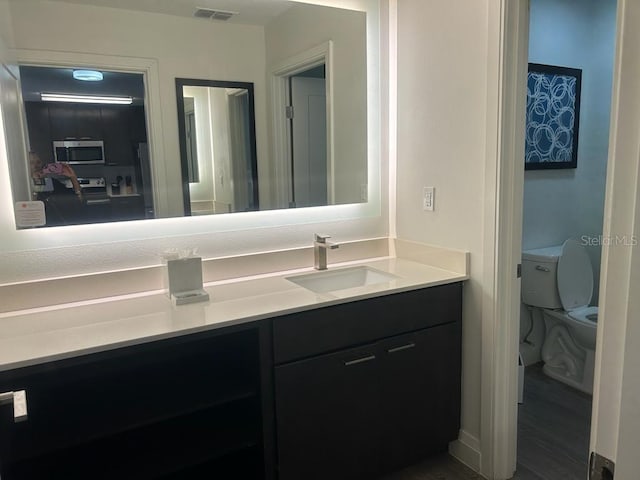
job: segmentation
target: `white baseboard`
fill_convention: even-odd
[[[480,472],[481,461],[480,444],[480,440],[463,430],[460,429],[459,438],[449,444],[449,454],[476,472]]]

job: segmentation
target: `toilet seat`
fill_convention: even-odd
[[[597,323],[598,307],[593,306],[589,306],[572,310],[573,311],[568,312],[568,316],[573,319],[577,321],[582,322],[588,325],[595,324]]]
[[[575,310],[587,307],[590,303],[593,292],[593,272],[589,256],[584,246],[574,240],[569,239],[562,245],[562,253],[558,259],[557,276],[557,284],[559,296],[564,310],[570,313]]]

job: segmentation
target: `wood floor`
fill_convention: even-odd
[[[591,397],[546,376],[539,364],[527,367],[525,374],[525,384],[524,403],[519,406],[518,449],[518,458],[517,471],[512,480],[583,480],[587,478],[587,472],[591,407]],[[410,467],[385,478],[383,480],[477,480],[483,478],[448,455],[443,455]]]
[[[541,363],[525,368],[525,390],[524,403],[519,406],[518,449],[517,480],[583,480],[587,478],[592,397],[550,378],[543,373]]]
[[[383,480],[481,480],[484,478],[456,460],[448,455],[442,455],[409,467],[384,478]]]

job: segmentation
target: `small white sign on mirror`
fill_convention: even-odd
[[[15,203],[15,214],[17,227],[33,227],[44,226],[46,222],[44,203],[41,201],[24,201]]]

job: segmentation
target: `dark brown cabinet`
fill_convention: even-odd
[[[100,140],[103,136],[103,129],[101,107],[97,105],[87,105],[79,104],[75,105],[59,104],[55,104],[45,105],[40,108],[48,108],[49,118],[51,129],[52,141],[58,141],[67,139],[82,140]]]
[[[449,442],[458,436],[460,408],[460,323],[451,323],[388,339],[380,343],[380,398],[381,469],[385,472],[395,471],[424,459],[426,452],[437,452],[445,450]]]
[[[0,373],[0,392],[25,389],[27,397],[28,420],[14,424],[11,405],[0,405],[0,476],[3,480],[144,479],[169,478],[264,478],[262,408],[260,387],[259,328],[194,335],[54,362],[40,366]]]
[[[372,478],[378,470],[377,457],[371,455],[379,442],[380,432],[375,421],[380,407],[378,387],[379,368],[376,356],[377,350],[375,345],[367,345],[281,366],[275,368],[276,414],[280,480],[297,479],[345,479]]]
[[[108,165],[135,165],[137,156],[136,150],[139,143],[146,142],[146,126],[144,114],[144,108],[140,106],[128,106],[110,105],[108,106],[102,106],[103,134],[105,149],[105,157]]]
[[[139,143],[147,142],[145,112],[143,106],[101,105],[93,105],[35,102],[25,102],[25,107],[31,148],[36,151],[45,162],[53,159],[53,142],[67,139],[84,140],[91,139],[104,141],[105,155],[107,165],[121,165],[128,166],[135,165],[137,161],[136,149]]]
[[[460,409],[460,338],[462,285],[457,283],[340,304],[219,329],[0,372],[0,392],[26,390],[29,419],[14,424],[11,405],[0,405],[0,476],[3,480],[146,479],[173,479],[230,478],[263,480],[336,480],[373,479],[442,451],[458,436]]]
[[[111,221],[123,221],[144,219],[145,215],[143,199],[141,195],[135,196],[115,196],[111,197],[111,215],[110,217]]]
[[[454,284],[330,307],[274,320],[274,358],[287,360],[274,368],[279,479],[370,479],[412,464],[434,453],[445,451],[449,442],[458,437],[460,410],[460,355],[461,285]],[[299,337],[295,342],[289,331],[302,325],[309,327],[310,336]],[[314,322],[333,329],[333,344],[314,328]],[[344,349],[344,342],[354,345],[370,339],[378,335],[378,341]],[[408,333],[390,336],[404,325]],[[293,343],[306,345],[310,354],[298,349]],[[317,355],[318,349],[325,349],[331,353]],[[295,347],[296,359],[288,361]]]
[[[28,131],[30,142],[30,146],[31,150],[37,153],[40,158],[44,163],[48,163],[54,159],[51,129],[48,107],[44,104],[39,102],[25,102],[25,111],[28,122]]]

